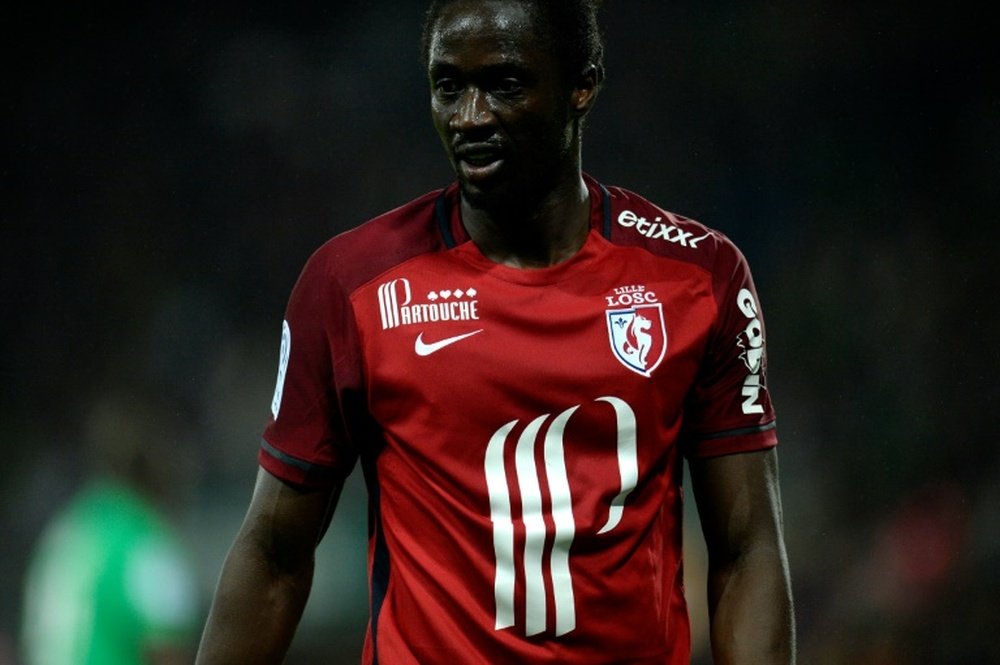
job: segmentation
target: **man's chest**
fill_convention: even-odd
[[[634,409],[668,419],[678,417],[685,396],[699,368],[715,314],[710,285],[704,274],[678,264],[633,254],[605,256],[551,282],[506,279],[450,257],[434,257],[408,262],[353,294],[352,302],[361,342],[365,380],[371,412],[383,428],[390,431],[420,413],[431,413],[444,427],[481,427],[486,430],[515,418],[522,418],[577,406],[607,395],[624,400]]]

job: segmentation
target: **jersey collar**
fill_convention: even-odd
[[[440,235],[446,247],[450,249],[470,240],[461,220],[458,183],[454,183],[442,190],[436,199],[435,214]],[[611,231],[611,197],[606,187],[584,172],[583,177],[590,194],[591,208],[591,229],[598,230],[605,239],[610,239]]]

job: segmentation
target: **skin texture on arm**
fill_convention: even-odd
[[[144,662],[148,665],[185,665],[191,662],[191,650],[180,647],[157,646],[148,648],[144,655]]]
[[[225,561],[197,656],[197,665],[273,663],[281,662],[290,644],[311,588],[315,548],[327,527],[342,486],[320,491],[304,491],[288,485],[260,468],[248,512]]]
[[[690,461],[692,481],[709,557],[708,595],[713,659],[716,665],[731,665],[748,663],[789,665],[795,662],[794,621],[788,564],[783,540],[776,451],[773,449]]]

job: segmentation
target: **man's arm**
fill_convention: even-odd
[[[776,451],[770,450],[692,460],[690,464],[693,484],[709,557],[708,596],[713,657],[716,665],[730,665],[750,663],[791,665],[795,662],[794,621],[788,564],[783,540]]]
[[[143,662],[147,665],[183,665],[191,662],[191,647],[186,649],[178,647],[163,647],[157,646],[145,650],[143,656]]]
[[[199,665],[271,663],[281,662],[290,644],[311,588],[315,548],[327,526],[343,485],[320,491],[302,491],[286,484],[260,468],[248,512],[225,561],[196,660]]]

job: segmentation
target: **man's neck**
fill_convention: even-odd
[[[473,208],[463,197],[461,207],[463,222],[472,240],[486,257],[499,264],[525,269],[544,268],[563,262],[577,253],[585,242],[590,226],[590,210],[589,191],[578,171],[571,177],[565,179],[536,202],[526,206],[514,205],[500,209]]]

